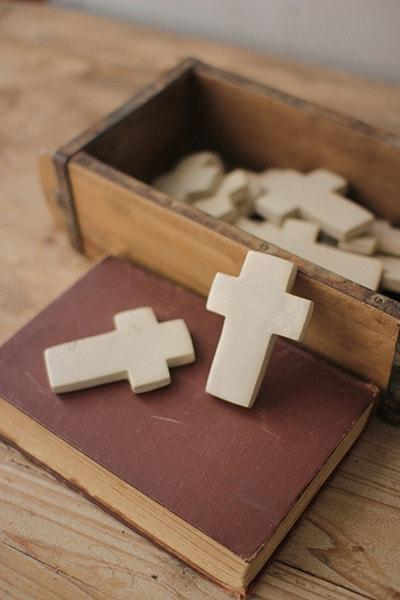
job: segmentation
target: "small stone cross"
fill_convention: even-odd
[[[168,368],[193,362],[195,358],[191,337],[184,320],[178,319],[159,323],[151,307],[143,307],[119,313],[114,316],[115,330],[110,332],[66,343],[49,348],[45,352],[45,360],[49,379],[53,392],[60,393],[82,389],[106,383],[127,379],[134,393],[150,391],[169,384],[171,380]]]
[[[346,181],[340,176],[325,169],[317,169],[307,174],[290,169],[274,170],[262,172],[258,177],[266,192],[256,200],[256,210],[262,216],[279,225],[288,217],[299,216],[315,223],[327,234],[338,240],[346,240],[366,231],[373,221],[373,214],[363,207],[340,194],[346,187]]]

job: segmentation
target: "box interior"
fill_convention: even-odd
[[[400,225],[400,204],[398,200],[400,189],[400,170],[396,167],[400,162],[400,149],[386,142],[382,131],[378,137],[370,134],[366,125],[339,115],[334,121],[328,117],[333,114],[271,89],[248,83],[242,85],[233,78],[223,78],[206,65],[199,65],[195,69],[187,71],[162,90],[103,133],[87,146],[86,151],[94,157],[111,166],[146,183],[150,183],[154,177],[172,167],[179,157],[191,151],[209,149],[218,151],[226,162],[227,169],[236,166],[259,170],[272,166],[296,168],[305,172],[321,166],[335,170],[350,180],[350,196],[368,207],[379,217],[390,219]]]

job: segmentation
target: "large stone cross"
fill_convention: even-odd
[[[340,194],[346,189],[346,182],[341,176],[324,169],[317,169],[307,174],[289,169],[276,170],[271,168],[258,176],[261,183],[267,192],[256,200],[256,209],[258,213],[279,226],[286,218],[299,215],[305,219],[318,224],[321,230],[337,240],[346,240],[366,231],[373,221],[373,214],[363,207]]]
[[[263,379],[277,334],[295,340],[301,340],[312,313],[313,303],[308,300],[289,294],[294,282],[297,270],[294,264],[286,260],[258,252],[251,251],[247,254],[239,278],[219,273],[215,277],[207,300],[207,309],[222,315],[225,319],[221,335],[210,371],[206,387],[208,393],[238,405],[249,407],[253,404]]]
[[[190,202],[194,200],[208,195],[214,192],[220,181],[222,176],[223,170],[222,162],[217,154],[205,151],[195,153],[184,157],[171,171],[160,176],[154,180],[153,185],[157,189],[179,200],[186,202]]]

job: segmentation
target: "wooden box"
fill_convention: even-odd
[[[315,312],[304,343],[306,347],[376,384],[382,389],[381,414],[392,422],[400,422],[400,356],[398,343],[400,319],[400,304],[395,300],[360,286],[297,257],[155,190],[150,183],[154,177],[172,166],[180,155],[195,149],[213,149],[221,153],[228,165],[262,169],[269,166],[292,167],[305,171],[321,166],[335,170],[350,180],[352,197],[372,210],[376,215],[400,224],[400,138],[357,121],[188,58],[109,116],[50,156],[42,156],[40,170],[47,199],[57,220],[67,227],[73,246],[91,256],[106,254],[123,256],[205,296],[217,271],[237,275],[247,250],[254,249],[291,259],[300,267],[294,292],[315,302]]]

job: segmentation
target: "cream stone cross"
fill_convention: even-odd
[[[223,176],[221,183],[215,193],[202,199],[195,201],[194,206],[210,215],[228,222],[233,222],[242,211],[247,214],[247,207],[251,201],[250,178],[244,170],[240,169],[236,169]]]
[[[374,290],[378,289],[382,274],[382,262],[374,257],[352,254],[335,247],[322,244],[317,242],[318,228],[316,224],[296,219],[287,219],[281,228],[272,223],[256,221],[241,217],[235,224],[242,229],[302,258],[321,266],[333,272]]]
[[[376,236],[377,240],[378,250],[386,254],[400,257],[400,228],[392,226],[389,221],[379,219],[374,222],[371,227],[371,233]]]
[[[317,169],[307,174],[290,169],[272,170],[260,174],[259,179],[266,192],[256,200],[256,210],[262,216],[279,225],[288,217],[298,216],[318,224],[321,230],[337,240],[346,240],[366,231],[373,221],[372,213],[358,204],[346,198],[339,193],[344,191],[346,187],[346,182],[341,176],[324,169]]]
[[[389,221],[378,219],[371,224],[369,233],[364,235],[353,238],[347,241],[339,242],[339,248],[353,252],[363,254],[373,255],[377,251],[391,256],[400,257],[400,228],[392,226]]]
[[[378,247],[378,239],[375,235],[369,234],[364,234],[348,240],[338,242],[338,247],[343,250],[354,253],[368,256],[372,256],[375,254]]]
[[[207,309],[225,317],[223,328],[208,378],[206,389],[208,393],[243,407],[251,407],[260,388],[277,335],[301,341],[312,313],[313,303],[308,300],[289,294],[294,282],[297,269],[291,262],[262,253],[250,251],[245,258],[239,278],[218,273],[213,282],[207,301]]]
[[[171,380],[169,368],[193,362],[195,358],[191,337],[184,321],[179,319],[159,323],[151,307],[143,307],[119,313],[114,316],[115,330],[110,332],[66,343],[49,348],[45,352],[45,360],[49,379],[52,389],[57,393],[72,391],[126,379],[135,393],[150,391],[169,384]]]
[[[170,171],[160,176],[154,180],[153,184],[155,188],[181,201],[190,202],[210,194],[214,192],[220,181],[223,173],[223,167],[222,162],[218,155],[212,152],[206,151],[191,154],[185,157]]]
[[[382,261],[383,268],[382,287],[387,290],[397,293],[400,293],[400,258],[382,254],[378,254],[380,255],[375,255]]]

